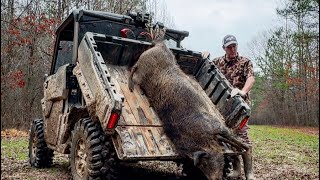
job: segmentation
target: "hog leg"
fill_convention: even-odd
[[[137,64],[135,64],[132,68],[130,72],[130,73],[128,81],[128,86],[130,91],[133,92],[134,88],[134,85],[133,76],[137,69]]]
[[[240,140],[239,140],[231,134],[230,130],[224,125],[220,124],[222,123],[215,119],[212,122],[211,120],[212,126],[211,128],[208,128],[212,131],[212,129],[214,130],[212,133],[217,137],[217,139],[223,142],[229,143],[230,145],[235,147],[239,150],[243,149],[248,150],[248,147]]]
[[[222,133],[224,134],[218,134],[217,139],[218,137],[218,140],[222,141],[231,145],[232,146],[233,146],[240,150],[243,149],[247,150],[246,151],[250,148],[242,142],[231,135],[230,134],[226,134]]]

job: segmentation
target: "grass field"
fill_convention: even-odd
[[[22,160],[27,160],[28,156],[27,152],[28,144],[29,143],[27,138],[21,138],[9,139],[5,138],[7,139],[1,139],[1,157],[13,159]]]
[[[253,141],[254,150],[254,158],[257,171],[274,173],[281,177],[286,175],[289,180],[292,176],[292,179],[319,179],[319,134],[313,134],[293,128],[285,128],[266,126],[260,126],[251,125],[250,128],[249,135]]]
[[[309,133],[298,128],[285,128],[266,126],[251,125],[250,128],[249,135],[253,142],[254,150],[254,165],[256,177],[258,179],[319,179],[319,129],[316,134]],[[1,162],[2,168],[1,179],[16,179],[16,177],[32,177],[36,174],[40,177],[47,179],[66,179],[70,178],[68,172],[66,158],[60,158],[56,156],[54,160],[54,167],[47,170],[43,169],[39,170],[30,167],[28,163],[28,137],[1,137]]]

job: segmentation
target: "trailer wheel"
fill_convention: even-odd
[[[54,151],[48,148],[44,138],[44,134],[43,121],[42,119],[35,119],[31,124],[31,129],[29,139],[29,162],[32,167],[41,168],[50,167],[52,164],[53,152]]]

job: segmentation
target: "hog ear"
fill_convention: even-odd
[[[157,23],[156,25],[153,31],[152,30],[153,40],[155,42],[160,42],[164,40],[165,38],[166,28],[164,27],[160,27]]]
[[[208,154],[207,152],[203,151],[197,151],[193,153],[193,156],[194,166],[197,166],[199,163],[200,159],[204,156]]]

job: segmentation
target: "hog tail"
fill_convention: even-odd
[[[134,85],[133,76],[137,69],[137,64],[135,64],[132,68],[130,72],[130,74],[128,80],[128,87],[131,92],[133,92],[134,88]]]

